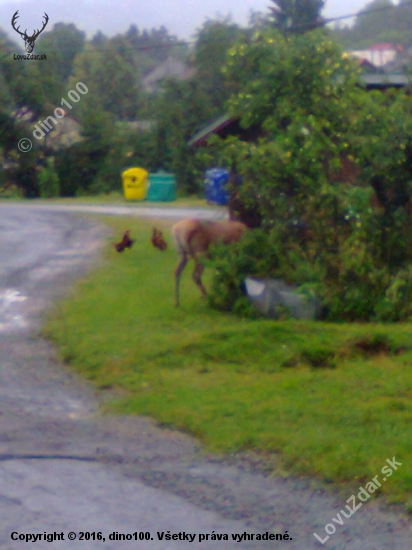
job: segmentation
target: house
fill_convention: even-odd
[[[378,67],[366,59],[362,58],[355,58],[358,63],[360,69],[361,69],[362,73],[373,74],[381,74],[385,72],[385,71],[382,67]]]
[[[58,150],[72,145],[84,139],[81,133],[81,125],[74,119],[66,114],[61,118],[56,118],[56,125],[48,124],[52,127],[46,133],[44,137],[44,144],[51,149]],[[42,128],[48,129],[43,124]]]
[[[43,145],[55,150],[73,145],[73,144],[82,140],[80,124],[71,116],[68,111],[57,106],[60,116],[56,116],[56,111],[42,121],[38,121],[38,115],[25,106],[21,106],[10,114],[17,123],[24,123],[29,130],[37,140],[41,141]]]
[[[135,121],[129,122],[129,127],[135,130],[142,131],[140,132],[145,132],[153,130],[156,126],[156,121],[154,120],[138,120],[140,121]]]
[[[240,136],[243,141],[253,141],[257,139],[261,133],[259,125],[249,127],[251,128],[245,129],[241,128],[240,123],[240,117],[234,117],[226,114],[212,121],[206,126],[199,130],[188,143],[189,146],[202,146],[207,145],[208,138],[213,134],[215,134],[222,138],[225,138],[229,136]]]
[[[27,123],[36,120],[36,113],[35,113],[26,106],[23,106],[17,109],[16,109],[11,112],[11,117],[18,123]]]
[[[412,67],[412,45],[404,48],[402,52],[398,54],[398,56],[391,62],[385,66],[385,70],[393,73],[397,73],[399,72],[404,73],[409,71]]]
[[[157,121],[152,119],[145,120],[141,120],[124,122],[119,122],[115,124],[120,128],[123,128],[136,131],[142,132],[142,133],[151,131],[155,129]]]
[[[167,78],[172,78],[183,81],[191,79],[195,73],[195,69],[190,67],[180,60],[169,58],[159,65],[143,77],[142,82],[144,90],[149,93],[157,92],[160,82]]]
[[[379,43],[369,47],[368,49],[362,50],[355,50],[347,52],[349,54],[353,56],[358,58],[363,59],[371,63],[377,67],[383,67],[388,64],[394,61],[397,56],[403,51],[403,47],[401,45],[389,43]]]
[[[412,78],[405,74],[393,73],[385,72],[378,74],[366,74],[360,75],[360,85],[362,85],[368,90],[376,89],[399,88],[412,85]]]

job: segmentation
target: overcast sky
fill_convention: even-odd
[[[11,17],[15,11],[19,10],[22,28],[37,28],[45,11],[49,16],[51,24],[61,21],[75,23],[78,28],[94,34],[98,29],[109,35],[118,32],[124,32],[132,22],[140,28],[150,28],[164,25],[174,34],[181,38],[189,38],[198,27],[208,18],[214,18],[218,15],[224,16],[231,13],[235,21],[241,24],[246,24],[251,10],[266,12],[271,4],[270,0],[192,0],[151,0],[145,1],[129,0],[0,0],[0,26],[10,34],[11,29],[10,24]],[[363,8],[367,2],[363,0],[327,0],[323,16],[331,17],[355,13]],[[37,17],[41,18],[39,22],[35,21]]]

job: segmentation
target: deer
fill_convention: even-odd
[[[205,266],[201,263],[201,259],[209,257],[209,250],[210,246],[219,242],[226,244],[238,242],[248,228],[245,224],[235,221],[202,221],[198,219],[184,219],[172,227],[172,232],[176,242],[180,259],[179,263],[175,271],[175,306],[179,307],[180,303],[179,290],[180,278],[189,260],[193,258],[195,265],[192,277],[195,283],[199,288],[203,297],[207,297],[207,292],[201,280],[202,275]]]
[[[33,32],[32,36],[27,36],[27,28],[24,33],[19,31],[20,26],[16,28],[15,24],[19,16],[17,10],[13,16],[11,22],[13,28],[17,33],[21,35],[25,43],[25,48],[28,54],[32,53],[35,45],[35,41],[47,25],[49,18],[45,12],[44,16],[45,20],[41,29]]]

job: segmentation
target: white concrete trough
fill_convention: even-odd
[[[253,277],[247,277],[245,280],[246,293],[251,302],[261,314],[270,318],[276,319],[286,312],[293,318],[302,320],[307,319],[315,319],[320,317],[321,309],[321,305],[319,301],[315,300],[310,300],[305,296],[297,291],[296,287],[287,284],[283,281],[278,279],[261,279]]]

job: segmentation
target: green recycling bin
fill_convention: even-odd
[[[174,175],[161,171],[154,174],[150,174],[149,179],[149,186],[146,199],[149,201],[168,202],[176,200],[176,180]]]

